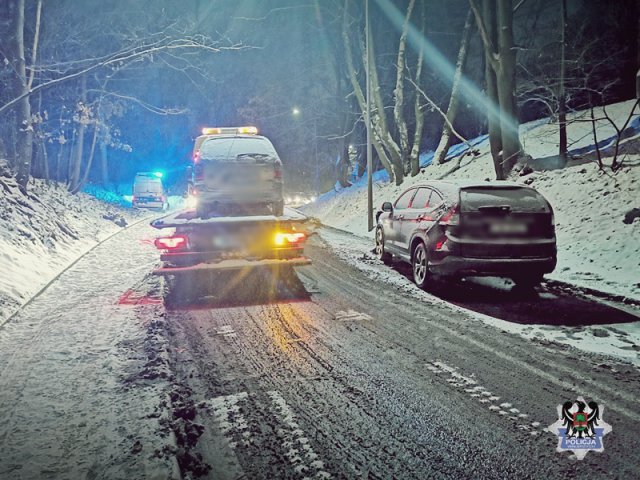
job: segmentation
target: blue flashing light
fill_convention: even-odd
[[[152,174],[158,178],[162,178],[164,174],[162,173],[164,172],[157,171]]]

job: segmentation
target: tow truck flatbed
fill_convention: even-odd
[[[301,223],[307,221],[309,218],[299,211],[291,208],[285,207],[283,216],[267,215],[235,216],[221,216],[211,217],[204,219],[198,217],[195,210],[184,210],[173,213],[158,219],[151,222],[151,226],[158,229],[185,227],[201,225],[216,225],[228,223],[256,223],[260,222],[269,223]]]
[[[195,210],[184,210],[172,213],[151,222],[151,226],[160,230],[173,228],[173,233],[168,237],[156,238],[156,246],[162,251],[160,257],[163,265],[152,272],[157,275],[182,275],[207,271],[216,272],[257,268],[287,269],[293,267],[307,265],[312,262],[303,254],[303,245],[307,235],[304,223],[309,219],[296,209],[286,208],[282,216],[266,215],[224,216],[215,216],[203,219],[198,216]]]
[[[283,267],[297,267],[311,264],[311,260],[306,257],[302,256],[289,259],[262,259],[258,260],[236,259],[221,260],[216,262],[203,263],[182,267],[162,267],[155,269],[152,273],[156,275],[166,275],[187,274],[196,272],[234,270],[240,270],[249,268],[264,267],[280,268]]]

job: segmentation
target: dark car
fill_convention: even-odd
[[[443,181],[434,181],[412,187],[401,194],[394,204],[385,201],[377,215],[376,240],[376,255],[387,264],[395,257],[412,264],[413,278],[417,285],[424,289],[433,274],[452,277],[479,276],[502,276],[511,278],[516,284],[530,287],[539,284],[544,274],[552,272],[556,265],[556,242],[553,211],[549,202],[535,189],[510,182],[458,183]]]
[[[266,137],[258,135],[256,127],[222,127],[220,128],[204,128],[201,136],[196,138],[194,149],[194,176],[193,185],[197,198],[196,212],[203,218],[225,214],[238,209],[256,214],[268,208],[275,216],[282,216],[284,207],[282,171],[282,163],[273,145]]]

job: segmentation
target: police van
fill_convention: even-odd
[[[133,187],[132,207],[165,210],[168,205],[162,182],[162,172],[138,172],[135,177]]]

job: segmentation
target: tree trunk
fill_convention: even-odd
[[[469,9],[466,19],[462,35],[461,42],[456,64],[450,99],[446,115],[448,122],[445,120],[440,141],[434,155],[433,164],[440,164],[444,162],[449,149],[452,133],[449,124],[453,125],[457,114],[460,83],[466,60],[470,35],[473,16],[472,11]]]
[[[87,123],[86,102],[86,76],[83,76],[81,83],[81,101],[79,115],[79,121],[76,146],[72,159],[72,163],[69,184],[69,191],[76,192],[79,187],[82,162],[83,158],[84,138]]]
[[[566,67],[566,40],[565,36],[566,32],[567,17],[566,6],[566,0],[561,0],[561,55],[559,93],[558,92],[559,110],[558,118],[559,124],[559,157],[566,166],[567,158],[567,138],[566,115],[566,102],[565,89]]]
[[[415,128],[413,143],[410,154],[411,176],[416,176],[420,171],[420,148],[422,139],[424,123],[424,112],[420,100],[420,95],[416,87],[414,106]],[[419,85],[421,80],[424,58],[424,45],[422,41],[418,53],[418,61],[416,69],[415,79],[416,85]],[[426,37],[426,8],[423,3],[421,9],[421,17],[422,35]]]
[[[499,65],[497,76],[497,83],[500,111],[500,121],[502,140],[502,149],[503,169],[506,176],[517,162],[521,152],[521,147],[519,139],[519,124],[517,116],[517,108],[514,96],[516,85],[515,71],[516,67],[516,56],[513,38],[513,0],[497,0],[497,22]]]
[[[33,130],[31,118],[31,110],[28,96],[26,96],[16,103],[16,118],[18,129],[16,140],[16,152],[17,182],[25,188],[28,183],[31,167],[33,148]],[[16,75],[15,83],[16,87],[16,93],[21,96],[27,94],[29,89],[26,71],[24,40],[24,24],[25,0],[18,0],[15,6],[14,19],[14,36],[15,56],[13,62]]]
[[[492,51],[485,48],[485,70],[486,92],[490,105],[494,105],[496,109],[489,109],[488,114],[488,129],[490,148],[497,180],[503,180],[505,177],[502,160],[502,138],[500,122],[500,118],[496,110],[499,106],[497,86],[496,73],[493,67]],[[497,36],[496,31],[495,0],[484,0],[483,5],[483,16],[487,33],[491,41],[495,44]]]
[[[365,113],[367,106],[363,91],[358,81],[357,74],[353,61],[353,57],[351,47],[351,42],[349,36],[349,26],[347,21],[349,5],[349,0],[345,0],[343,12],[343,26],[342,31],[343,43],[345,51],[345,57],[348,75],[356,98],[358,102],[361,112]],[[375,132],[373,132],[372,139],[372,143],[383,166],[390,176],[391,181],[395,181],[395,170],[389,158],[377,139]]]
[[[47,183],[48,184],[50,180],[50,177],[48,161],[48,153],[47,151],[45,139],[42,137],[40,140],[41,150],[42,148],[43,166],[43,174],[44,178]]]
[[[372,111],[373,125],[376,127],[380,145],[384,148],[387,153],[394,171],[395,185],[401,185],[404,179],[404,164],[400,148],[392,136],[388,127],[377,69],[377,64],[375,60],[375,52],[373,39],[370,37],[369,47],[371,50],[370,55],[371,61],[370,72],[371,90],[374,108],[373,106]]]
[[[396,65],[396,83],[394,93],[395,98],[394,111],[394,118],[399,138],[401,156],[404,166],[404,173],[405,175],[411,172],[411,162],[408,156],[409,146],[407,126],[403,115],[404,101],[404,90],[405,68],[407,38],[410,20],[415,4],[415,0],[410,0],[402,29],[398,50]]]
[[[105,142],[101,140],[99,148],[100,149],[101,165],[101,174],[103,186],[107,187],[109,180],[109,174],[108,159],[107,146]]]

